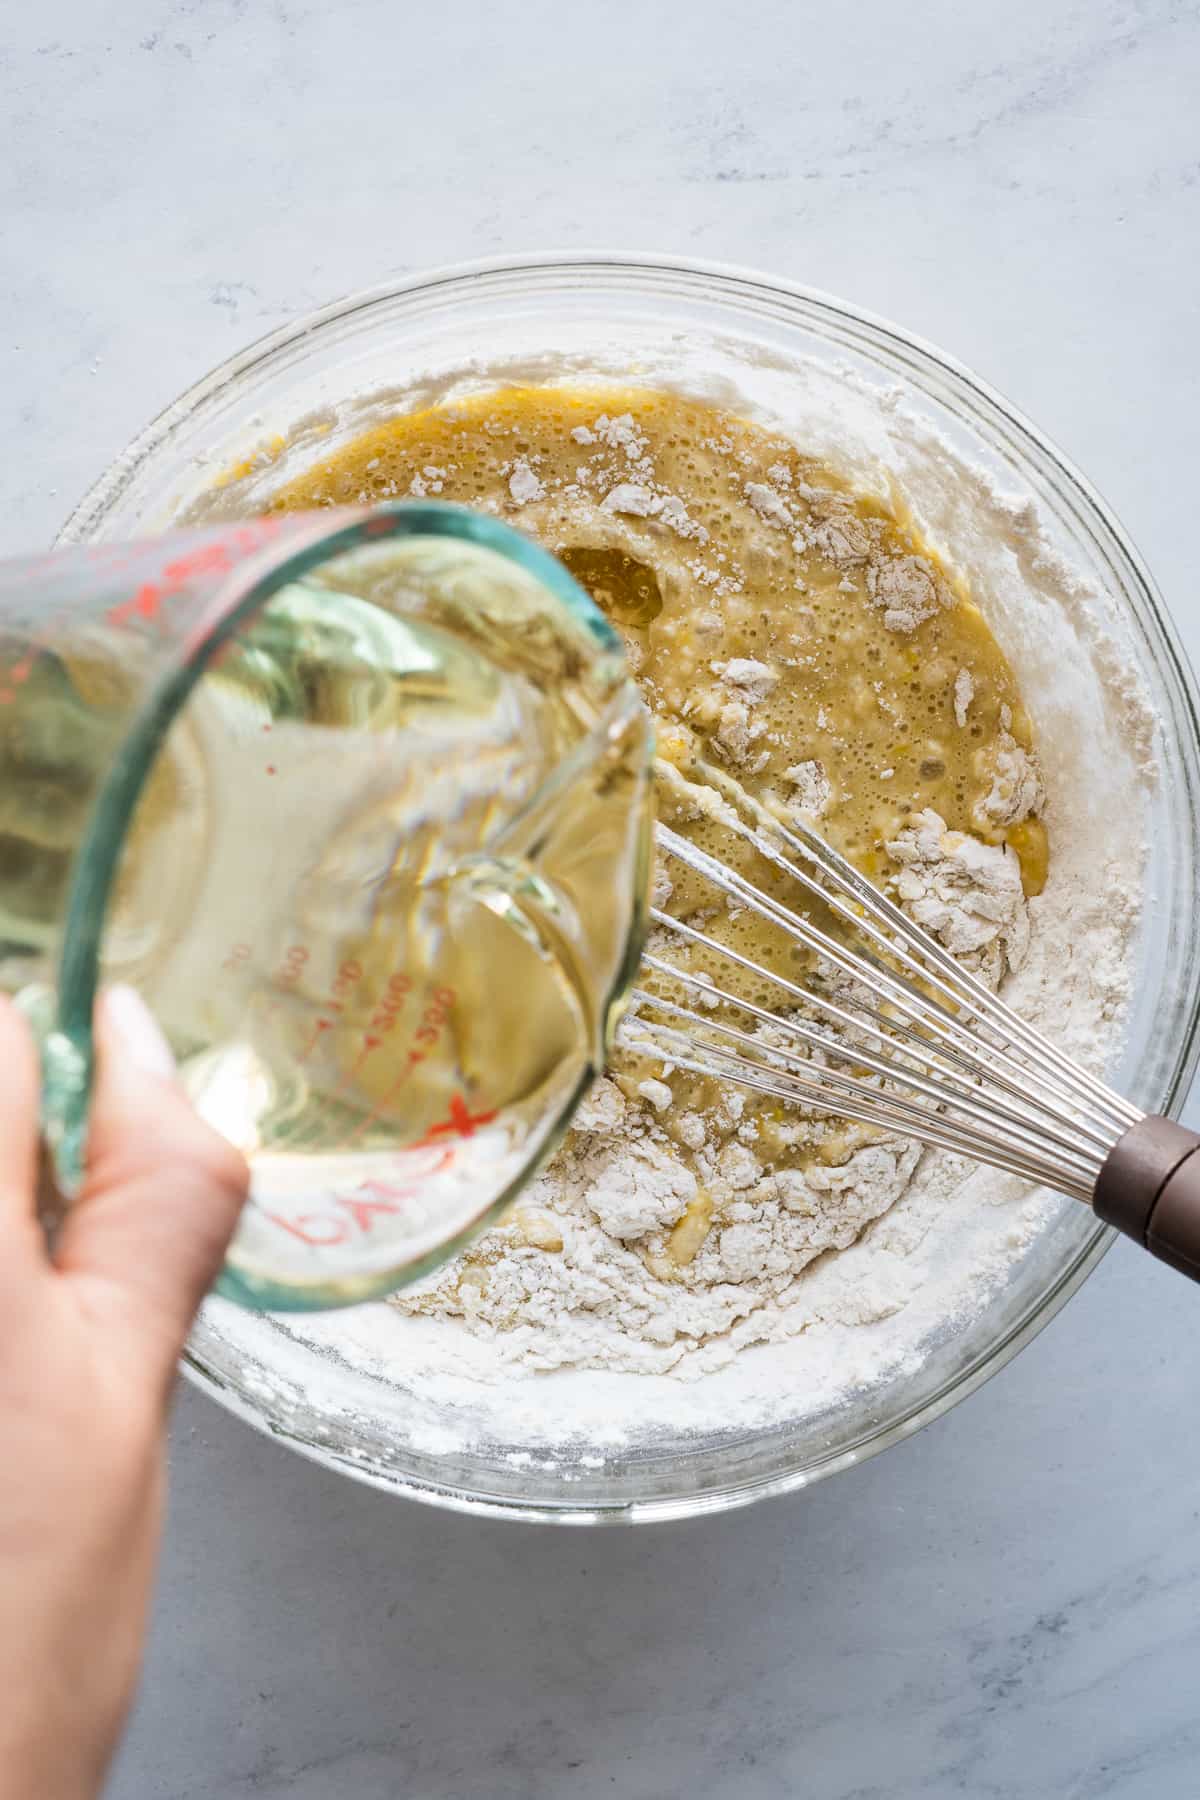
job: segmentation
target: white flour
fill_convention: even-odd
[[[1007,968],[1018,970],[1028,948],[1030,925],[1023,896],[1019,861],[1009,846],[989,844],[961,832],[951,832],[935,812],[928,810],[886,847],[901,867],[896,882],[896,895],[916,922],[938,937],[951,954],[984,973],[994,986]]]
[[[770,1206],[755,1198],[754,1143],[728,1142],[714,1175],[744,1199],[744,1211],[699,1246],[690,1282],[658,1284],[633,1242],[687,1225],[688,1172],[662,1155],[653,1090],[631,1104],[610,1084],[592,1098],[559,1195],[533,1191],[521,1206],[470,1331],[455,1319],[405,1316],[383,1305],[282,1326],[209,1303],[199,1353],[308,1436],[336,1443],[360,1428],[382,1431],[396,1460],[472,1455],[486,1468],[544,1472],[551,1486],[641,1446],[668,1456],[723,1432],[792,1429],[812,1448],[868,1397],[910,1382],[932,1355],[998,1305],[1024,1258],[1050,1271],[1077,1246],[1074,1211],[1054,1197],[951,1158],[887,1144],[860,1151],[848,1165],[793,1176]],[[709,378],[642,363],[646,384],[676,385],[786,428],[818,454],[867,479],[884,467],[911,500],[929,537],[982,595],[1038,727],[1054,861],[1045,894],[1025,905],[1003,853],[981,857],[975,839],[948,846],[929,815],[904,835],[906,904],[993,975],[1002,949],[1011,967],[1004,995],[1068,1051],[1098,1070],[1112,1064],[1120,1035],[1141,894],[1142,838],[1156,727],[1125,647],[1110,638],[1114,611],[1053,547],[1038,509],[905,414],[903,396],[857,390],[846,370],[817,371],[801,418],[788,370],[740,364],[706,350]],[[915,558],[874,596],[900,631],[939,603],[928,569]],[[1036,778],[1019,756],[1000,755],[986,806],[990,821],[1020,816]],[[650,486],[619,421],[606,421],[603,440],[628,459],[625,485],[608,490],[609,509],[639,516]],[[561,377],[565,359],[528,356],[467,371],[467,384]],[[796,807],[820,812],[820,764],[793,769]],[[768,524],[787,530],[792,511],[775,487],[749,499]],[[412,404],[432,404],[464,377],[460,369],[412,394]],[[735,713],[753,671],[723,671]],[[515,470],[514,498],[535,502],[536,472]],[[963,723],[973,699],[966,681],[955,692]]]
[[[498,1369],[592,1368],[695,1377],[730,1362],[744,1346],[787,1337],[795,1277],[822,1252],[844,1249],[903,1192],[919,1155],[914,1148],[897,1142],[860,1148],[844,1165],[784,1172],[765,1181],[751,1148],[732,1141],[712,1160],[697,1152],[711,1190],[744,1194],[723,1206],[724,1225],[709,1234],[686,1271],[693,1279],[685,1285],[668,1264],[659,1280],[647,1264],[663,1258],[662,1240],[695,1200],[696,1183],[645,1117],[624,1121],[610,1136],[588,1139],[561,1158],[530,1194],[560,1226],[562,1250],[549,1256],[531,1247],[520,1214],[501,1236],[507,1241],[488,1269],[488,1285],[472,1312],[473,1328],[491,1327],[490,1348]],[[863,1311],[875,1313],[878,1302],[870,1294],[859,1297]]]

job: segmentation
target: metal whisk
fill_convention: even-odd
[[[800,1106],[895,1131],[1054,1188],[1092,1205],[1097,1214],[1173,1266],[1200,1281],[1200,1136],[1163,1117],[1144,1114],[1057,1049],[808,826],[780,823],[722,772],[698,761],[685,779],[669,765],[659,765],[662,787],[699,798],[710,836],[724,832],[765,859],[799,907],[774,897],[722,859],[660,822],[656,840],[661,857],[699,877],[713,902],[747,910],[778,929],[798,954],[815,953],[818,979],[792,980],[659,907],[650,910],[657,932],[641,966],[656,982],[636,989],[618,1041],[630,1050]],[[766,1007],[660,953],[667,944],[738,970],[774,1002]]]

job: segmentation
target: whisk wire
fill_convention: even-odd
[[[897,936],[882,938],[889,952],[908,964],[911,950],[949,979],[938,987],[980,1022],[1022,1045],[1050,1081],[1062,1080],[1065,1073],[1112,1117],[1131,1124],[1141,1115],[1090,1072],[1065,1061],[1061,1050],[953,958],[937,940],[914,923],[900,908],[864,877],[829,844],[801,824],[795,830],[775,820],[746,795],[746,804],[760,819],[760,832],[747,834],[759,852],[783,865],[794,878],[802,873],[771,845],[769,833],[774,832],[793,850],[815,862],[831,885],[853,895],[856,901]],[[839,906],[838,910],[862,931],[866,923]],[[819,883],[810,878],[807,884],[813,892],[824,893]]]
[[[880,1034],[879,1050],[892,1050],[895,1061],[862,1044],[848,1045],[797,1020],[788,1019],[788,1035],[840,1063],[867,1068],[882,1079],[901,1086],[945,1109],[955,1109],[977,1122],[1028,1131],[1034,1128],[1067,1155],[1107,1149],[1103,1137],[1080,1124],[1065,1132],[1053,1115],[1049,1124],[1035,1100],[1021,1095],[1018,1104],[1008,1103],[975,1085],[966,1092],[909,1066],[907,1049],[886,1033]],[[704,1021],[706,1031],[737,1039],[767,1061],[778,1060],[812,1078],[812,1064],[789,1053],[784,1046],[762,1040],[713,1018]],[[779,1019],[763,1008],[673,969],[653,957],[646,958],[649,967],[674,975],[697,990],[744,1012],[769,1027],[778,1027]],[[694,1021],[696,1015],[673,1003],[639,992],[636,1000],[674,1016]],[[822,1079],[829,1083],[855,1080],[823,1070]]]
[[[818,952],[856,982],[869,982],[915,1031],[944,1046],[964,1052],[977,1076],[982,1065],[994,1082],[1023,1099],[1029,1096],[1028,1070],[1009,1049],[986,1042],[907,977],[888,970],[841,945],[807,920],[794,914],[702,850],[663,826],[659,828],[662,848],[793,939]],[[743,967],[750,974],[766,979],[796,1002],[815,1006],[828,1015],[834,1006],[824,995],[761,966],[657,908],[652,910],[655,922]],[[1037,1104],[1045,1115],[1073,1125],[1087,1112],[1088,1096],[1081,1096],[1065,1078],[1047,1082],[1064,1104],[1056,1109],[1052,1095],[1042,1096]],[[850,996],[848,1006],[870,1019],[872,1031],[888,1030],[882,1014]],[[1106,1145],[1112,1137],[1099,1122],[1095,1127],[1097,1144]],[[922,1052],[927,1058],[934,1054],[925,1043]]]
[[[868,1089],[869,1099],[859,1098],[849,1077],[844,1085],[834,1080],[807,1081],[802,1077],[780,1081],[768,1078],[760,1063],[720,1051],[711,1053],[719,1066],[692,1056],[689,1036],[663,1027],[654,1040],[625,1039],[629,1047],[662,1057],[666,1051],[675,1066],[703,1075],[726,1072],[742,1086],[792,1103],[801,1097],[817,1109],[873,1127],[888,1125],[923,1142],[961,1154],[988,1151],[984,1159],[1003,1171],[1048,1184],[1083,1200],[1089,1196],[1094,1178],[1091,1166],[1077,1159],[1052,1162],[1023,1152],[1012,1140],[976,1132],[968,1145],[961,1129],[939,1121],[937,1115]],[[831,1105],[831,1091],[838,1097]]]
[[[847,943],[666,824],[657,826],[658,848],[722,894],[727,904],[749,910],[848,980],[849,990],[831,994],[771,969],[662,908],[651,908],[652,921],[676,940],[722,959],[793,1004],[785,1013],[769,1010],[650,950],[643,964],[653,975],[679,983],[704,1011],[639,988],[621,1036],[626,1045],[701,1075],[727,1077],[754,1091],[872,1126],[882,1125],[1086,1199],[1114,1142],[1144,1115],[1055,1048],[806,824],[784,825],[720,771],[696,762],[693,783],[669,765],[660,765],[660,778],[720,825],[833,915]],[[711,1016],[717,1006],[734,1009],[755,1031]]]
[[[937,974],[936,986],[953,1004],[1024,1052],[1047,1080],[1074,1101],[1086,1094],[1105,1119],[1124,1130],[1142,1115],[1093,1075],[1066,1060],[1050,1040],[1019,1016],[898,907],[820,835],[800,821],[786,826],[723,772],[697,759],[693,767],[695,781],[719,794],[724,803],[719,822],[836,911],[855,929],[873,937],[892,956],[912,967],[927,981]],[[658,772],[663,785],[694,797],[695,787],[672,765],[659,763]],[[797,867],[778,849],[781,841],[816,870],[815,876]],[[838,894],[849,899],[885,930],[876,933],[866,920],[837,901]],[[661,825],[659,835],[687,853],[696,848]],[[753,831],[739,816],[739,810],[748,812],[757,824]],[[1017,1062],[1018,1073],[1027,1082],[1028,1072]],[[748,893],[767,899],[747,883]],[[710,858],[719,871],[725,866]],[[971,1038],[973,1053],[979,1040]],[[921,959],[914,966],[912,953]]]

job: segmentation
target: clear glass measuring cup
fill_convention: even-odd
[[[260,1308],[321,1308],[376,1297],[426,1273],[498,1213],[554,1146],[597,1067],[642,949],[650,836],[650,727],[610,626],[558,562],[500,522],[454,506],[408,502],[198,529],[134,547],[85,547],[0,566],[0,986],[20,999],[42,1043],[44,1129],[64,1192],[78,1185],[85,1156],[95,990],[100,979],[136,985],[163,1025],[196,1106],[250,1157],[253,1188],[218,1288],[230,1298]]]

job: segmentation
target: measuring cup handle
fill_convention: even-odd
[[[1110,1153],[1097,1180],[1093,1202],[1096,1215],[1142,1244],[1153,1256],[1200,1282],[1200,1134],[1162,1116],[1148,1115],[1127,1131]]]

